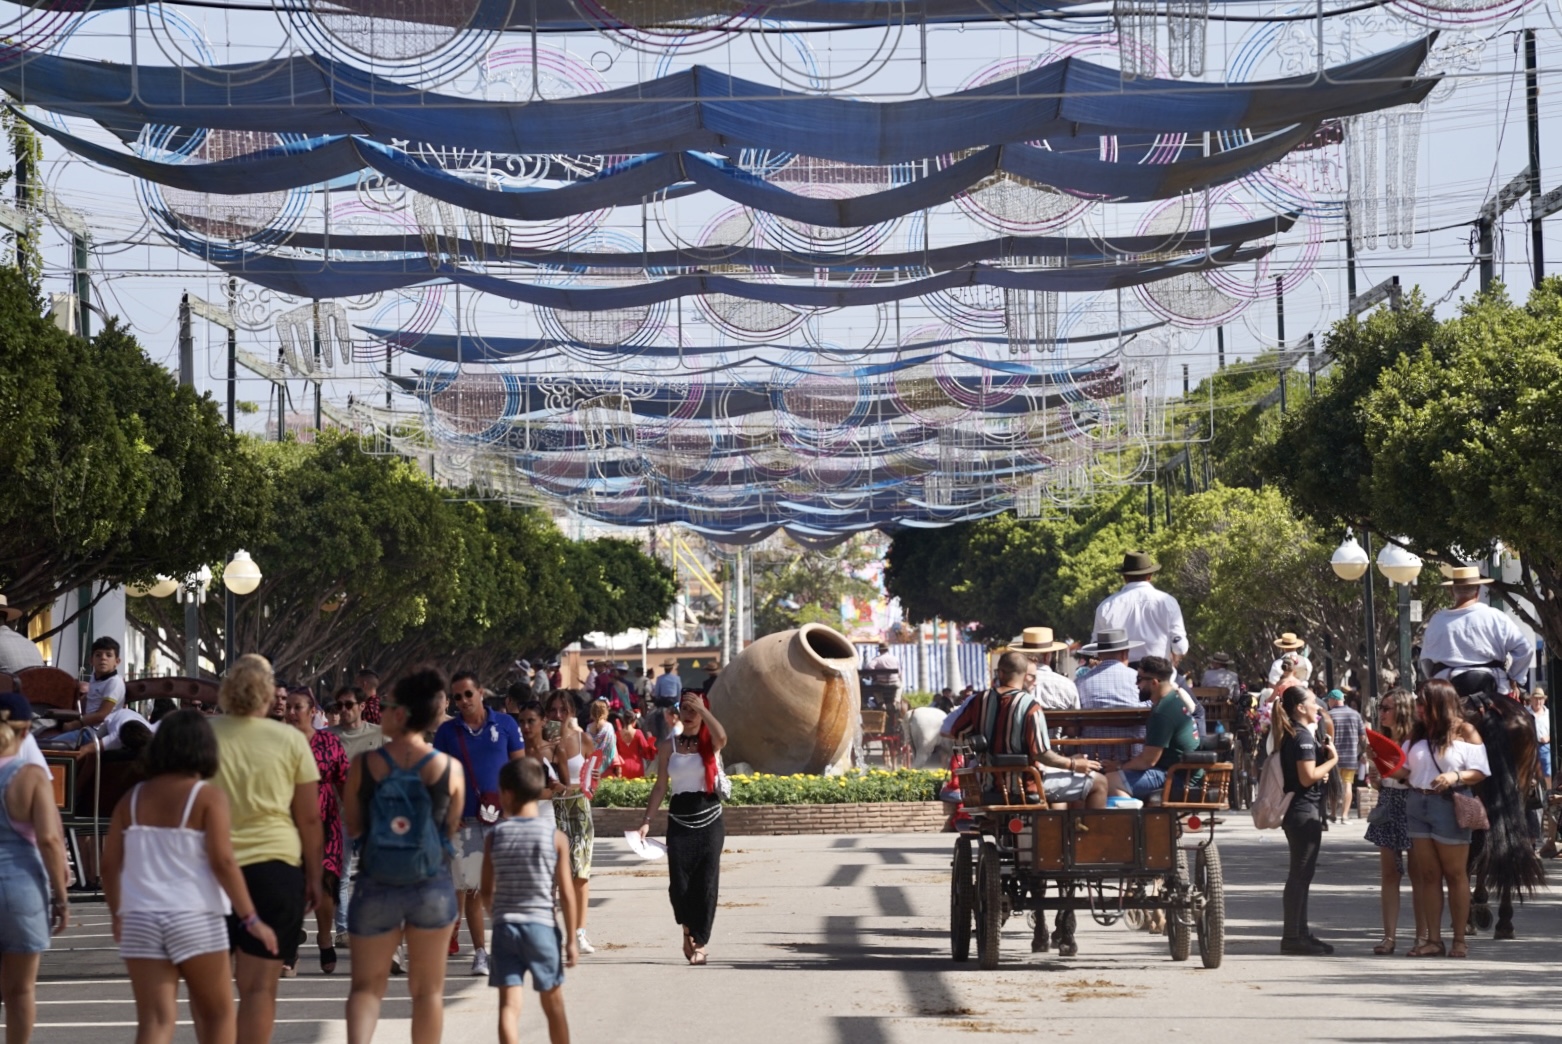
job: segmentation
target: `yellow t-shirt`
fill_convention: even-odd
[[[302,863],[301,842],[290,810],[297,785],[320,780],[318,769],[307,741],[299,730],[265,718],[222,716],[210,718],[219,746],[219,768],[213,781],[229,796],[232,822],[231,840],[237,863],[243,866],[277,860],[297,867]]]

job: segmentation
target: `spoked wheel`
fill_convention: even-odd
[[[981,846],[976,875],[976,926],[979,966],[986,971],[998,967],[1002,919],[1002,895],[998,852],[994,843],[984,841]]]
[[[971,837],[961,836],[955,842],[951,886],[951,948],[953,961],[964,962],[969,958],[975,900],[975,885]]]
[[[1214,969],[1221,965],[1224,953],[1224,895],[1222,862],[1215,844],[1211,842],[1198,848],[1194,869],[1194,890],[1200,901],[1195,924],[1197,931],[1201,959],[1204,967]]]
[[[1187,961],[1191,951],[1191,932],[1189,926],[1183,923],[1184,909],[1174,906],[1166,909],[1166,932],[1171,958],[1175,961]],[[1189,876],[1186,852],[1178,848],[1176,855],[1176,864],[1169,896],[1177,898],[1184,897],[1188,894]]]

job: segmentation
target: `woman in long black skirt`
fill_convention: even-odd
[[[667,844],[670,882],[669,893],[674,915],[683,932],[683,952],[690,965],[704,965],[718,899],[720,857],[726,835],[717,783],[718,773],[717,753],[726,745],[726,733],[710,711],[701,693],[685,692],[679,707],[677,727],[658,747],[658,770],[640,833],[643,839],[649,832],[652,813],[670,792]]]

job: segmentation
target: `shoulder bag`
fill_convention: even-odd
[[[1462,829],[1479,830],[1487,830],[1491,827],[1485,806],[1469,787],[1459,787],[1449,791],[1448,795],[1453,801],[1456,824]],[[1431,741],[1427,741],[1428,750],[1439,773],[1443,772],[1432,747]]]

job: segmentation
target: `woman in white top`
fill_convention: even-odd
[[[685,691],[679,709],[675,732],[659,745],[657,776],[640,830],[642,839],[649,833],[652,813],[659,808],[665,794],[671,793],[667,833],[670,897],[676,919],[683,931],[683,952],[690,965],[704,965],[717,903],[720,858],[725,836],[718,782],[718,754],[728,741],[724,730],[708,709],[704,695]]]
[[[1451,682],[1432,680],[1423,684],[1417,704],[1418,718],[1407,755],[1408,780],[1407,823],[1411,845],[1410,868],[1414,904],[1428,936],[1408,953],[1414,957],[1442,956],[1446,951],[1440,935],[1443,906],[1443,889],[1446,884],[1454,939],[1446,955],[1460,958],[1468,956],[1464,935],[1471,905],[1467,865],[1471,831],[1457,824],[1452,797],[1455,791],[1482,783],[1491,770],[1479,732],[1462,718],[1460,698]]]
[[[136,1044],[165,1044],[174,1037],[179,979],[186,981],[197,1039],[204,1044],[231,1044],[237,1039],[226,915],[235,908],[244,927],[271,952],[278,950],[274,931],[259,920],[231,847],[229,805],[224,791],[204,783],[218,771],[218,745],[212,729],[201,713],[185,709],[163,718],[146,754],[148,778],[118,802],[103,850],[103,886],[121,956],[128,966],[137,1010]]]
[[[1378,797],[1365,834],[1366,841],[1380,848],[1380,899],[1384,936],[1372,952],[1378,955],[1390,955],[1395,952],[1397,927],[1400,910],[1400,884],[1405,872],[1404,854],[1411,848],[1407,818],[1408,766],[1403,766],[1389,777],[1379,777]],[[1378,711],[1379,732],[1403,747],[1409,744],[1415,717],[1415,700],[1411,691],[1396,687],[1381,698]],[[1420,908],[1413,903],[1413,912],[1416,918],[1416,935],[1412,950],[1424,941],[1426,933],[1420,919]]]

